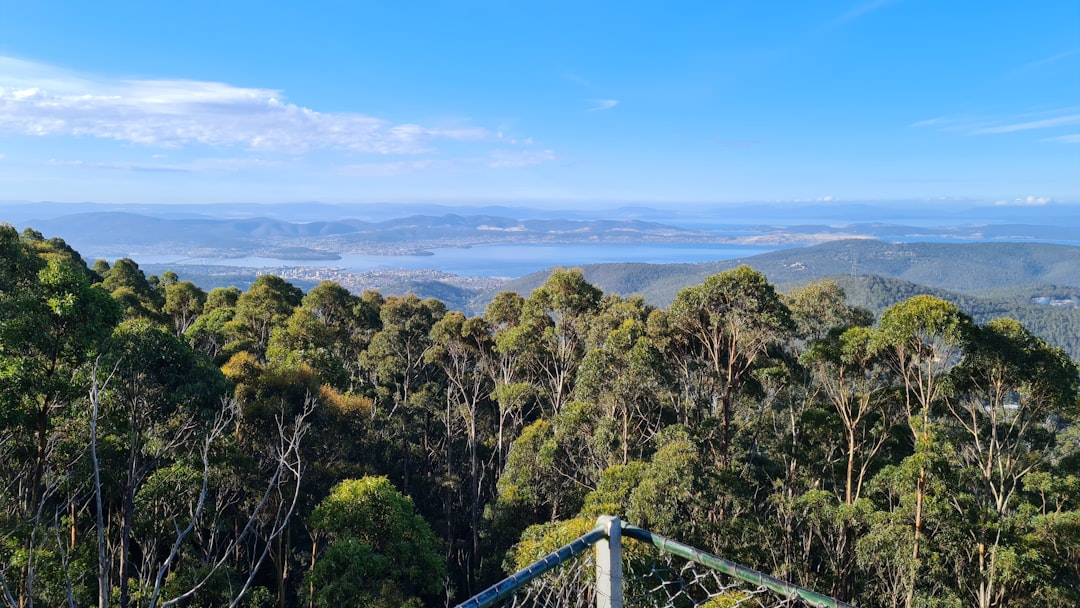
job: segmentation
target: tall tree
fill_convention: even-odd
[[[116,570],[119,591],[118,606],[126,608],[131,602],[129,580],[141,580],[148,583],[151,577],[148,572],[137,573],[132,561],[133,544],[138,544],[137,554],[148,555],[156,552],[155,539],[136,539],[134,532],[136,516],[136,498],[145,481],[158,470],[166,467],[190,445],[197,444],[204,425],[213,418],[225,385],[223,375],[206,358],[168,332],[143,321],[128,321],[116,329],[101,365],[110,371],[111,378],[104,393],[104,425],[109,442],[118,453],[109,468],[119,479],[119,529],[113,537],[119,549],[119,559]]]
[[[555,269],[545,282],[526,299],[522,308],[522,321],[516,330],[518,340],[532,346],[528,351],[538,381],[547,397],[550,413],[557,414],[570,399],[577,369],[586,349],[588,333],[588,320],[596,311],[602,295],[601,291],[586,281],[580,269]]]
[[[1027,582],[1021,556],[1029,549],[1021,542],[1029,516],[1021,511],[1023,482],[1031,472],[1048,469],[1043,454],[1049,447],[1056,429],[1046,423],[1054,417],[1075,411],[1078,381],[1077,365],[1060,349],[1052,348],[1013,319],[996,319],[979,328],[960,365],[952,370],[959,394],[946,402],[958,429],[955,469],[962,473],[953,504],[971,519],[968,529],[969,542],[958,543],[957,584],[966,590],[976,607],[988,608],[1008,605]]]
[[[380,310],[381,328],[373,337],[368,347],[361,356],[361,364],[372,373],[377,389],[376,405],[380,413],[400,431],[397,437],[401,445],[402,489],[409,492],[414,463],[411,455],[413,438],[424,452],[423,457],[426,461],[430,444],[428,421],[430,403],[425,402],[428,395],[423,390],[428,381],[431,369],[425,357],[432,347],[431,329],[445,313],[445,305],[434,299],[421,300],[414,295],[401,297],[388,297]],[[414,422],[420,423],[421,429],[415,428]]]
[[[466,318],[461,312],[449,312],[433,326],[431,332],[433,347],[427,354],[427,358],[441,368],[447,381],[446,397],[447,401],[446,426],[448,430],[447,444],[447,469],[452,469],[452,460],[449,448],[453,443],[450,434],[452,418],[459,418],[465,425],[469,467],[469,482],[468,487],[470,542],[466,563],[467,569],[467,586],[472,596],[475,574],[479,568],[481,497],[480,425],[482,418],[490,418],[484,410],[488,405],[493,386],[487,368],[493,345],[489,327],[482,317]],[[448,500],[447,525],[451,528],[453,519]]]
[[[429,525],[415,512],[412,500],[397,491],[386,477],[367,477],[339,483],[314,511],[311,520],[316,529],[328,540],[309,577],[313,605],[318,608],[383,607],[418,607],[433,604],[442,587],[445,565],[438,557],[437,540]]]
[[[486,307],[483,317],[493,332],[493,347],[488,365],[488,370],[493,382],[493,396],[497,400],[499,408],[495,453],[496,469],[500,471],[504,468],[511,440],[519,434],[529,416],[527,405],[535,400],[536,389],[528,380],[527,370],[528,366],[526,353],[530,347],[522,338],[528,334],[519,330],[525,299],[515,292],[500,292]]]
[[[164,287],[165,297],[163,312],[171,317],[174,330],[177,335],[184,335],[202,313],[206,298],[206,293],[200,288],[190,281],[163,283]]]
[[[705,362],[712,375],[715,405],[718,401],[721,430],[718,461],[723,468],[730,465],[731,424],[736,393],[746,380],[751,369],[768,348],[782,339],[783,333],[792,329],[790,312],[763,275],[747,266],[710,276],[702,285],[681,289],[670,309],[671,325],[686,335],[697,353]]]
[[[645,323],[636,319],[626,319],[621,325],[609,332],[602,345],[587,353],[580,367],[575,392],[579,399],[599,403],[604,416],[617,422],[620,428],[619,437],[622,464],[628,464],[632,458],[639,459],[654,435],[670,421],[670,410],[665,411],[664,405],[671,382],[665,371],[661,354],[648,335]]]
[[[970,318],[954,304],[929,295],[919,295],[890,307],[881,316],[875,345],[903,383],[903,399],[916,455],[919,460],[911,541],[911,566],[907,582],[905,605],[912,606],[917,581],[924,531],[923,526],[924,506],[929,486],[927,479],[929,461],[935,453],[933,427],[935,407],[940,405],[948,385],[947,374],[960,360],[964,348],[970,339],[973,328]]]
[[[256,279],[249,290],[245,292],[237,299],[235,313],[231,320],[225,325],[226,331],[246,349],[251,351],[261,358],[265,356],[273,328],[282,325],[300,303],[303,295],[301,290],[275,275],[262,275]]]
[[[325,280],[303,297],[301,304],[283,325],[272,331],[268,357],[284,362],[303,362],[319,371],[323,382],[345,391],[358,387],[361,377],[359,365],[360,354],[379,328],[365,312],[363,301],[336,283]]]
[[[873,348],[874,332],[870,328],[856,327],[816,342],[801,358],[812,370],[816,388],[823,393],[836,411],[844,430],[845,467],[839,497],[844,504],[851,505],[858,500],[869,474],[873,472],[876,457],[889,440],[898,412],[889,392],[892,376],[882,360],[879,352]]]

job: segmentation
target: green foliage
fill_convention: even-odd
[[[163,571],[166,596],[197,588],[188,605],[226,605],[252,576],[247,606],[417,606],[459,601],[498,579],[501,559],[513,570],[591,529],[598,514],[612,515],[865,607],[1076,605],[1080,583],[1080,435],[1077,366],[1027,318],[999,318],[1033,305],[1026,290],[957,296],[880,278],[841,276],[809,285],[787,251],[763,259],[771,270],[703,265],[685,269],[695,277],[666,310],[652,308],[643,298],[604,295],[586,272],[559,269],[526,298],[508,291],[494,298],[482,317],[467,317],[437,300],[350,293],[336,283],[322,283],[305,295],[278,277],[262,277],[248,289],[203,290],[170,272],[146,279],[130,259],[87,266],[64,241],[0,225],[0,457],[12,465],[0,472],[0,574],[20,605],[97,601],[97,512],[88,440],[97,440],[109,596],[114,604],[145,605],[179,528],[195,526]],[[930,259],[936,248],[847,243],[800,253],[806,268],[849,270],[856,255],[861,269],[933,278],[949,271]],[[304,414],[310,440],[286,464],[302,474],[297,486],[277,486],[259,502],[290,423]],[[298,511],[279,539],[266,540],[273,511],[288,505],[295,491]],[[1068,335],[1066,311],[1043,306],[1049,328]],[[803,286],[780,296],[766,276],[802,279]],[[257,503],[266,508],[241,543],[231,546]],[[654,268],[645,283],[683,280]],[[90,418],[89,389],[96,389],[98,418]],[[1018,276],[1016,264],[1001,258],[1002,273]],[[1053,252],[1023,249],[1029,263]],[[630,572],[642,555],[628,542]],[[878,324],[855,303],[881,313]]]
[[[202,312],[207,296],[200,288],[190,281],[177,282],[172,281],[164,284],[165,296],[163,312],[171,317],[175,331],[179,335],[183,335],[192,325]]]
[[[631,493],[627,517],[639,525],[674,538],[697,540],[699,536],[695,528],[701,524],[701,519],[707,506],[701,503],[703,485],[708,482],[708,474],[703,465],[697,448],[686,429],[673,425],[656,437],[657,449],[648,466],[642,472],[641,480]]]
[[[273,328],[280,325],[292,314],[293,310],[301,301],[302,292],[276,275],[263,275],[258,278],[249,290],[239,296],[232,319],[225,324],[225,332],[233,340],[247,344],[249,349],[261,356],[265,354]]]
[[[438,543],[428,524],[414,512],[412,500],[400,494],[385,477],[367,477],[338,484],[313,512],[310,519],[311,525],[329,539],[328,547],[315,563],[310,575],[310,583],[315,590],[314,602],[318,606],[421,606],[423,598],[431,598],[441,589],[445,568],[437,549]]]

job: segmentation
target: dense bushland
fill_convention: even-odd
[[[599,291],[576,270],[559,270],[529,296],[503,292],[477,318],[450,311],[438,300],[351,293],[327,282],[305,294],[277,276],[262,276],[248,289],[203,290],[170,272],[147,278],[131,259],[87,265],[64,241],[2,226],[0,232],[0,528],[0,592],[9,606],[266,606],[431,605],[473,594],[568,530],[604,512],[862,606],[1060,606],[1080,604],[1080,433],[1076,424],[1077,368],[1071,359],[1007,317],[976,324],[960,307],[930,295],[914,295],[879,314],[848,305],[837,283],[821,282],[782,294],[748,266],[725,271],[681,291],[667,310]]]

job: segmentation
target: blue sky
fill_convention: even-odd
[[[865,0],[656,2],[506,1],[359,2],[310,0],[303,2],[81,2],[0,0],[0,200],[151,202],[555,201],[588,204],[837,200],[841,201],[951,199],[1028,204],[1080,201],[1080,1]]]

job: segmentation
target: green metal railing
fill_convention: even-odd
[[[663,536],[620,521],[617,517],[601,516],[594,529],[457,606],[457,608],[487,608],[509,598],[536,578],[583,553],[595,545],[596,551],[597,584],[595,596],[597,608],[623,608],[621,553],[623,535],[652,546],[664,553],[674,555],[743,582],[755,585],[787,600],[796,601],[817,608],[856,608],[850,604],[771,576]]]

